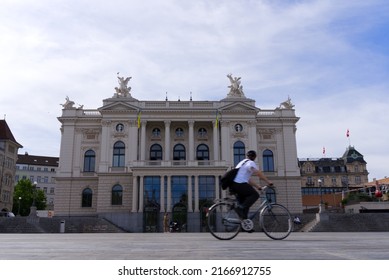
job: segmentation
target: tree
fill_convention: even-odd
[[[46,207],[46,200],[47,202],[46,196],[43,190],[37,189],[29,179],[20,179],[15,187],[13,198],[13,213],[17,213],[23,216],[27,216],[30,212],[30,208],[35,201],[35,205],[37,208],[37,210],[44,210]],[[19,211],[20,208],[20,213]]]

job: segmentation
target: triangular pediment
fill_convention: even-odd
[[[98,109],[100,112],[105,111],[139,111],[139,107],[135,106],[131,104],[126,103],[126,102],[119,101],[117,102],[109,103],[103,106]]]
[[[260,109],[252,105],[245,102],[238,101],[236,102],[230,103],[220,107],[219,110],[222,111],[248,111],[259,112]]]

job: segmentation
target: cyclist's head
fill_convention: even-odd
[[[255,151],[253,150],[251,150],[247,152],[246,156],[251,160],[255,160],[257,155]]]

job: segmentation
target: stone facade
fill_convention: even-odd
[[[13,203],[13,196],[15,181],[15,169],[17,158],[18,153],[18,149],[23,147],[15,139],[9,127],[5,120],[0,120],[0,210],[5,212],[12,211]]]
[[[56,187],[55,180],[56,170],[57,172],[59,158],[57,157],[39,156],[26,154],[19,154],[16,164],[16,168],[15,181],[17,182],[21,179],[29,179],[32,183],[36,183],[36,188],[43,190],[46,196],[47,200],[47,210],[54,210],[54,206],[55,188]]]
[[[340,202],[350,190],[363,189],[368,182],[368,175],[367,164],[362,154],[357,151],[353,146],[348,146],[342,157],[337,158],[299,159],[299,163],[301,171],[301,180],[303,199],[303,207],[307,209],[317,207],[321,201],[326,204],[333,207],[340,207]]]
[[[126,83],[127,94],[114,93],[113,97],[103,100],[103,106],[97,109],[87,110],[81,106],[76,108],[73,101],[68,99],[59,118],[62,132],[59,167],[56,180],[57,186],[55,202],[55,215],[70,216],[96,216],[105,217],[126,230],[137,232],[162,231],[162,217],[165,212],[170,213],[170,218],[181,223],[184,231],[203,231],[206,208],[216,199],[228,195],[219,186],[220,175],[243,158],[248,150],[257,150],[257,164],[274,183],[277,188],[277,202],[286,205],[291,212],[298,213],[302,212],[300,174],[297,158],[296,137],[296,124],[298,120],[289,99],[288,107],[283,102],[280,107],[269,110],[262,110],[255,106],[255,101],[246,97],[242,94],[227,94],[226,98],[219,101],[141,101],[133,98]]]

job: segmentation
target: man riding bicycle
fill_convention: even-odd
[[[249,210],[252,205],[256,202],[259,197],[259,193],[254,189],[254,187],[261,191],[261,186],[254,181],[250,176],[257,176],[261,179],[267,182],[267,184],[270,186],[274,184],[266,177],[262,171],[260,171],[257,165],[254,161],[257,155],[255,151],[251,150],[246,153],[246,158],[237,164],[236,168],[240,168],[235,178],[233,183],[230,187],[230,191],[236,193],[239,204],[235,210],[241,219],[247,219]]]

